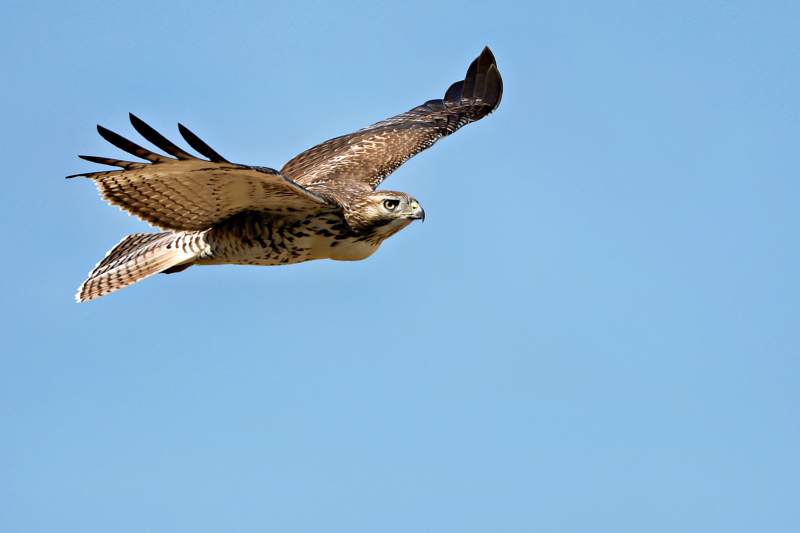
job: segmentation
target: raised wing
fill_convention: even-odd
[[[470,65],[464,80],[453,84],[447,91],[443,100],[431,100],[407,112],[380,122],[351,134],[329,140],[310,149],[293,158],[282,167],[281,173],[289,179],[313,190],[324,190],[326,182],[357,181],[374,189],[390,174],[411,157],[428,148],[441,138],[451,134],[468,123],[477,121],[491,113],[498,107],[502,96],[502,80],[492,53],[487,46],[478,58]]]
[[[135,116],[130,114],[131,123],[143,137],[173,157],[156,154],[98,125],[99,134],[112,144],[137,157],[144,159],[149,163],[132,162],[92,156],[78,156],[88,161],[119,167],[124,170],[78,174],[70,177],[83,176],[94,179],[104,199],[158,228],[183,231],[203,230],[239,212],[250,210],[270,211],[279,214],[301,211],[315,212],[330,206],[327,201],[286,178],[273,169],[239,165],[229,162],[183,126],[179,124],[180,133],[192,147],[210,160],[200,159],[182,150]]]

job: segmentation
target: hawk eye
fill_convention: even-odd
[[[387,210],[392,211],[397,208],[399,204],[399,200],[393,200],[389,199],[391,200],[386,200],[382,203]]]

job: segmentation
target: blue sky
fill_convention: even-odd
[[[108,3],[17,2],[0,7],[3,174],[3,317],[0,327],[0,530],[21,532],[390,531],[797,531],[800,526],[800,373],[798,207],[800,200],[800,8],[794,3],[425,2],[398,3],[246,2]],[[506,86],[501,108],[408,162],[384,184],[420,199],[428,217],[387,241],[374,257],[355,263],[320,261],[286,267],[198,267],[174,276],[160,276],[80,306],[72,297],[89,270],[124,236],[149,227],[100,200],[91,181],[62,177],[97,168],[75,155],[121,156],[95,133],[96,123],[135,139],[126,114],[132,112],[175,141],[180,121],[232,162],[279,167],[294,155],[326,139],[358,129],[443,95],[487,44],[494,52]]]

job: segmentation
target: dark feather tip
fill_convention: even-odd
[[[150,126],[130,112],[129,117],[132,125],[144,138],[165,152],[181,160],[192,160],[197,158],[180,149]]]
[[[182,136],[193,149],[213,162],[222,163],[231,163],[219,154],[187,128],[181,124],[178,124],[179,131]]]

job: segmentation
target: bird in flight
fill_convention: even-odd
[[[164,231],[129,235],[105,255],[76,293],[77,302],[91,300],[128,286],[157,273],[177,273],[195,265],[243,264],[252,265],[281,265],[320,259],[351,261],[368,258],[387,239],[416,220],[424,220],[425,213],[415,198],[403,192],[376,190],[383,180],[407,160],[465,125],[491,114],[500,104],[503,87],[493,54],[487,46],[469,67],[464,80],[452,84],[442,99],[431,100],[413,109],[347,135],[328,140],[294,157],[280,169],[234,164],[224,158],[182,125],[177,126],[184,140],[206,160],[182,150],[131,113],[130,122],[141,136],[170,156],[154,153],[98,125],[98,133],[114,146],[147,162],[133,162],[94,156],[78,156],[87,161],[117,167],[122,170],[75,174],[93,179],[106,201]]]

